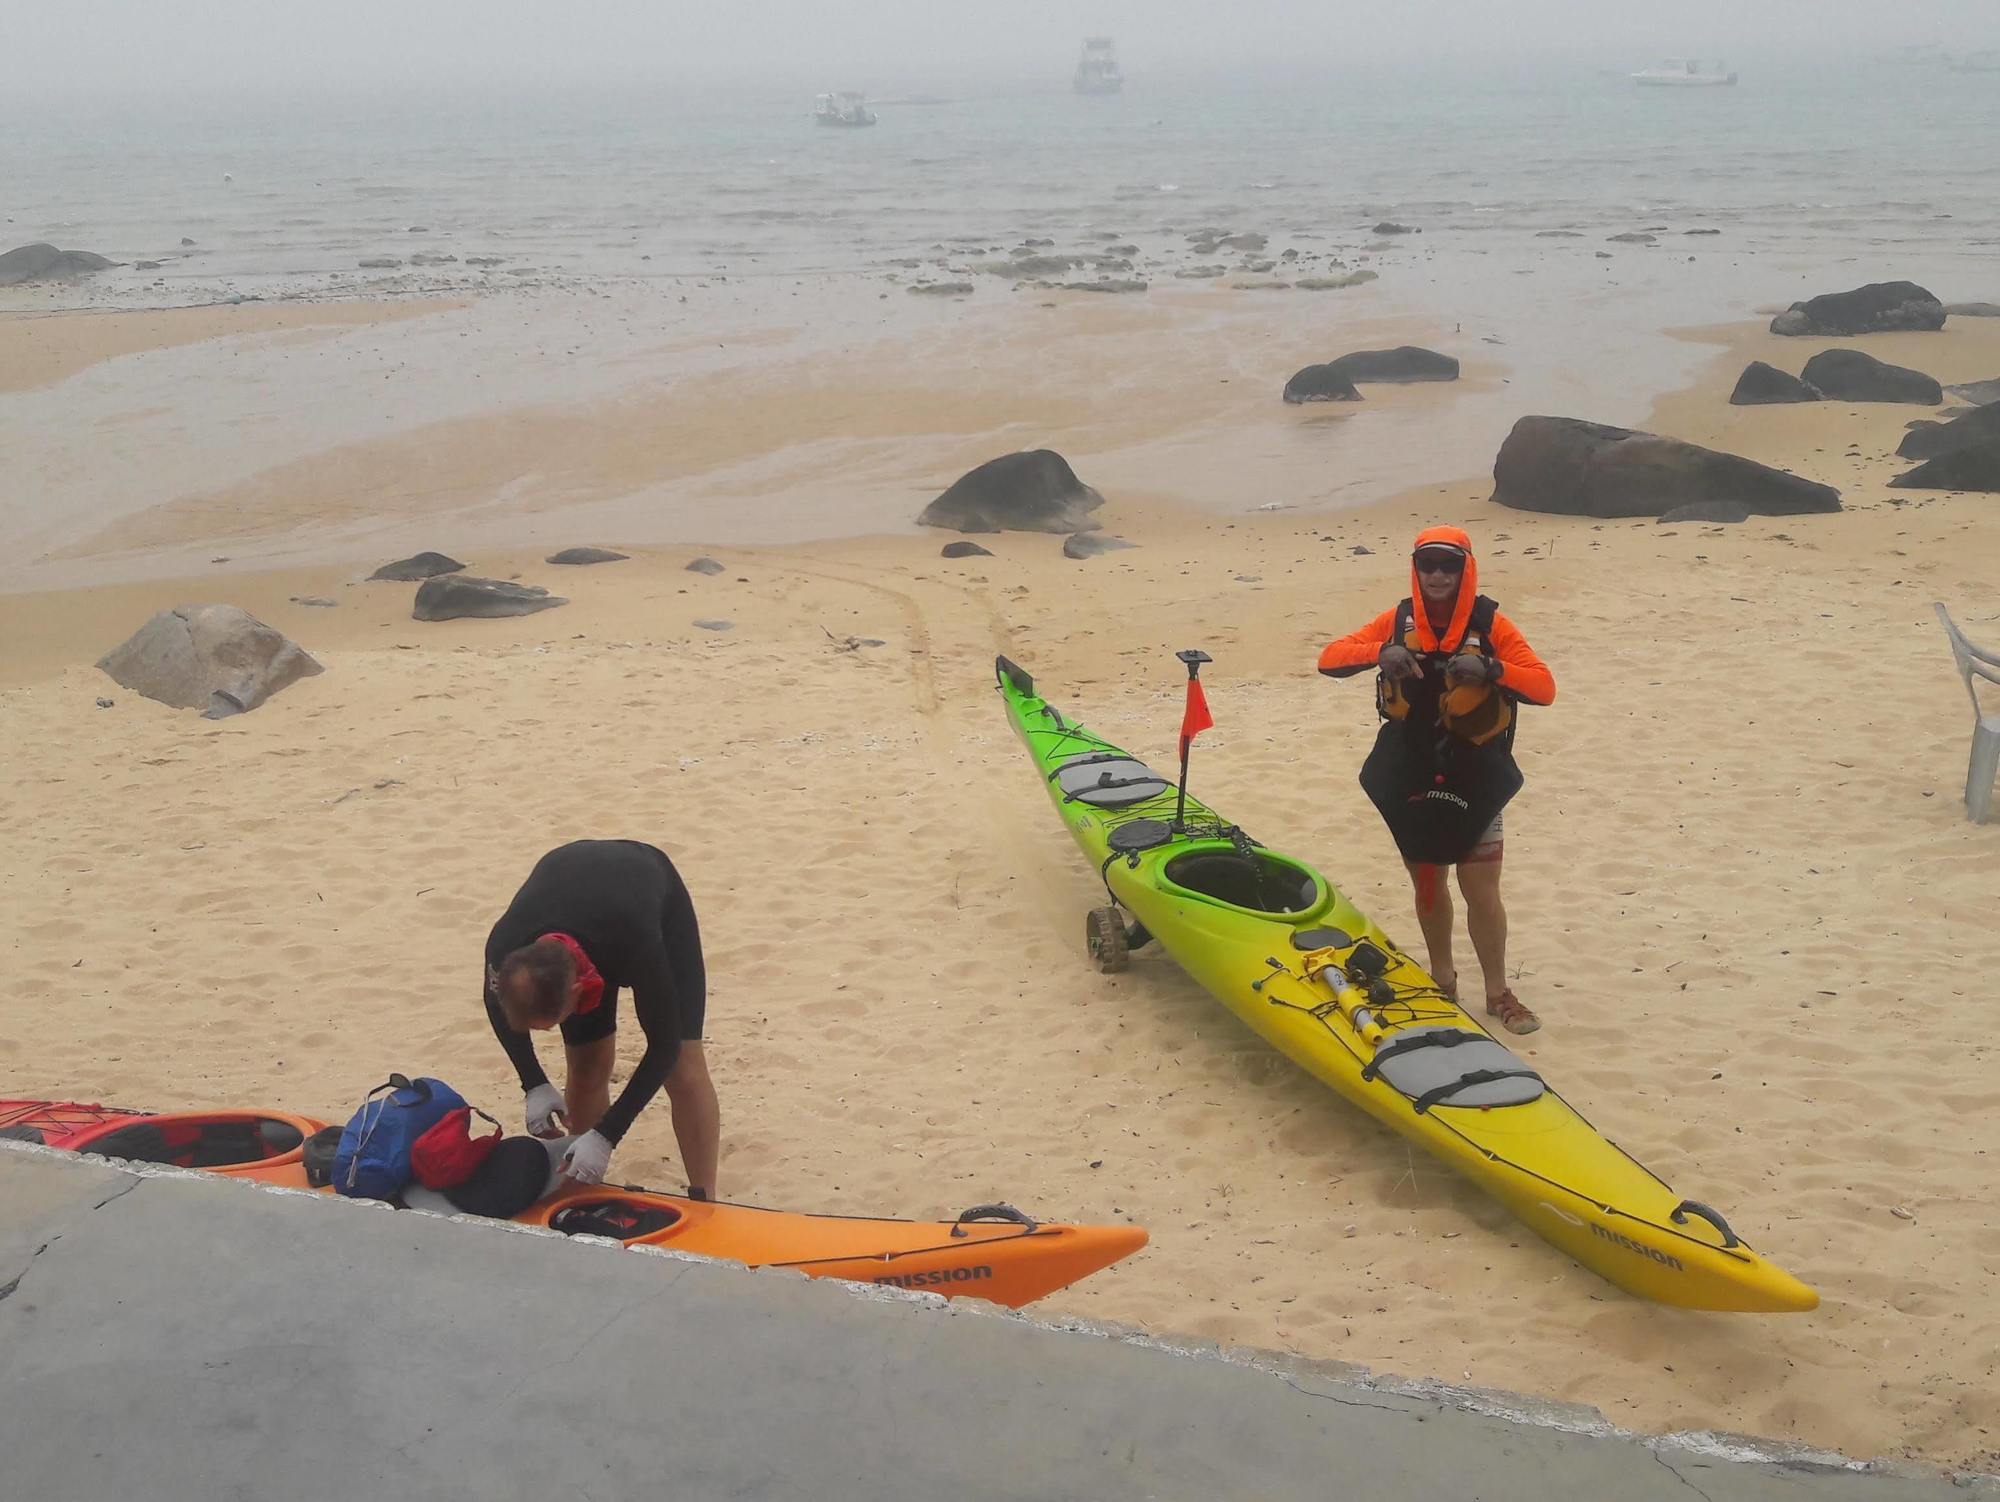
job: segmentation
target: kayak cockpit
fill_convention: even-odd
[[[1274,917],[1295,919],[1322,906],[1328,893],[1323,880],[1309,868],[1266,849],[1200,848],[1170,857],[1161,873],[1165,884],[1226,905]]]
[[[269,1164],[299,1153],[306,1137],[302,1120],[254,1112],[175,1113],[134,1119],[81,1135],[69,1144],[76,1150],[127,1161],[214,1170]]]

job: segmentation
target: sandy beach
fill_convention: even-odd
[[[0,1005],[0,1091],[165,1107],[272,1104],[340,1119],[390,1069],[440,1074],[511,1122],[517,1091],[477,1003],[484,934],[537,855],[572,837],[635,836],[671,852],[699,907],[711,980],[708,1052],[724,1105],[723,1194],[756,1203],[926,1218],[997,1198],[1055,1217],[1145,1224],[1147,1252],[1048,1301],[1050,1309],[1591,1404],[1636,1429],[1713,1428],[2000,1470],[1995,1047],[1979,1032],[2000,961],[2000,832],[1963,817],[1969,713],[1931,604],[1942,599],[1976,640],[2000,643],[2000,526],[1991,496],[1887,489],[1910,406],[1726,404],[1747,359],[1797,366],[1831,341],[1770,337],[1760,317],[1672,334],[1696,379],[1659,395],[1640,424],[1839,485],[1846,511],[1718,526],[1563,518],[1494,508],[1478,461],[1554,376],[1452,319],[1360,298],[1197,289],[1126,301],[1071,295],[811,325],[738,318],[723,356],[698,338],[701,309],[572,349],[560,323],[540,364],[453,364],[452,350],[505,344],[496,303],[382,301],[0,318],[0,390],[24,481],[0,505],[0,715],[7,727],[0,833],[11,982]],[[1546,1020],[1523,1050],[1606,1134],[1824,1294],[1817,1313],[1773,1320],[1666,1310],[1620,1294],[1271,1052],[1161,956],[1100,977],[1081,953],[1094,881],[1050,813],[990,691],[996,651],[1028,667],[1058,704],[1143,755],[1169,760],[1180,707],[1176,647],[1203,646],[1216,729],[1199,741],[1191,785],[1260,838],[1313,862],[1408,945],[1418,942],[1395,849],[1353,779],[1375,726],[1367,688],[1314,675],[1316,649],[1395,600],[1413,531],[1440,521],[1473,533],[1482,579],[1557,674],[1558,702],[1524,717],[1506,863],[1515,988]],[[160,607],[209,600],[239,605],[293,637],[326,666],[248,716],[212,723],[120,690],[91,665]],[[960,471],[1001,451],[1047,444],[1106,494],[1105,527],[1139,547],[1076,563],[1047,535],[980,537],[995,556],[946,561],[910,519]],[[426,546],[572,601],[520,620],[413,622],[410,585],[362,582],[375,563]],[[1360,409],[1284,408],[1276,392],[1300,358],[1408,341],[1462,356],[1456,387],[1370,388]],[[1951,381],[2000,376],[2000,320],[1953,319],[1942,334],[1871,337],[1867,351]],[[679,1186],[668,1113],[656,1104],[619,1150],[615,1178]],[[543,555],[582,542],[629,550],[628,562],[568,570]],[[378,357],[414,374],[363,402],[360,371]],[[538,400],[534,376],[558,358],[574,378]]]

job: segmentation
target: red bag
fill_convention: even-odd
[[[411,1165],[415,1178],[425,1187],[436,1190],[456,1187],[471,1177],[502,1140],[503,1132],[495,1119],[471,1106],[462,1106],[449,1112],[415,1140],[411,1152]],[[489,1135],[475,1137],[470,1134],[470,1118],[475,1113],[494,1127]]]

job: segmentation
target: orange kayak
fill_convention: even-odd
[[[1148,1242],[1143,1228],[1039,1223],[1006,1205],[979,1206],[946,1223],[810,1214],[694,1200],[633,1188],[564,1184],[513,1218],[522,1223],[744,1263],[796,1269],[809,1275],[977,1298],[1017,1308],[1129,1256]],[[326,1123],[282,1112],[216,1111],[147,1115],[55,1102],[0,1101],[0,1133],[103,1156],[172,1164],[299,1189],[309,1189],[303,1144]]]

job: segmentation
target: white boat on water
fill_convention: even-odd
[[[819,125],[838,127],[859,127],[876,125],[878,116],[866,106],[864,94],[856,91],[837,91],[816,96],[814,113]]]
[[[1667,59],[1657,66],[1631,74],[1632,81],[1642,86],[1669,87],[1700,87],[1733,86],[1738,82],[1738,75],[1719,62],[1710,66],[1693,59]]]
[[[1092,36],[1085,39],[1073,80],[1074,91],[1081,94],[1104,95],[1119,93],[1124,81],[1116,56],[1113,39],[1107,36]]]

